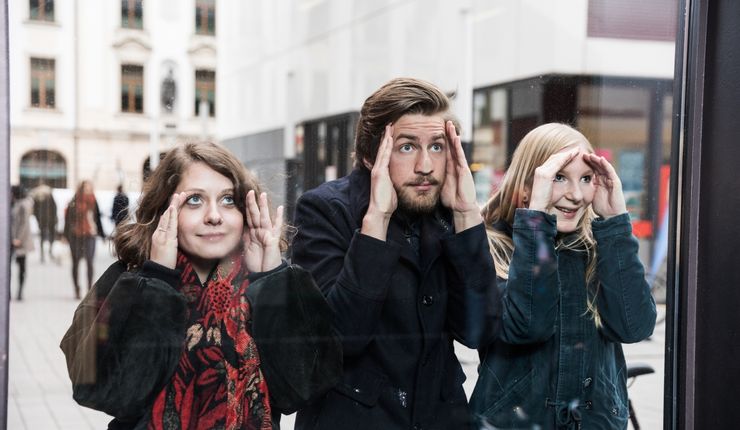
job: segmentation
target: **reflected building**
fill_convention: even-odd
[[[176,6],[165,0],[133,0],[21,1],[9,2],[11,114],[11,181],[31,187],[42,181],[56,188],[73,188],[80,179],[92,179],[98,190],[114,190],[119,183],[132,192],[139,190],[149,164],[149,156],[164,151],[179,141],[212,138],[216,135],[215,99],[216,53],[215,0],[180,0]]]
[[[463,124],[463,132],[481,203],[489,197],[501,180],[517,142],[527,131],[544,122],[562,121],[579,127],[602,155],[609,157],[624,179],[636,234],[650,240],[665,205],[676,22],[678,0],[627,1],[611,2],[604,0],[525,2],[444,0],[370,2],[329,0],[263,0],[251,2],[223,2],[223,14],[236,18],[222,24],[224,33],[231,36],[219,39],[219,71],[220,139],[242,154],[243,161],[262,170],[262,178],[290,204],[304,190],[349,172],[357,112],[366,97],[391,77],[412,76],[430,80],[454,96],[455,109]]]

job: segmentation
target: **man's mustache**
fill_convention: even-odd
[[[422,175],[417,177],[412,181],[406,182],[405,185],[408,186],[431,185],[439,185],[439,181],[432,176],[428,176]]]

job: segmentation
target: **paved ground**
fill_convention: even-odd
[[[70,322],[78,301],[73,298],[68,251],[63,248],[58,248],[59,263],[48,262],[41,264],[37,252],[28,257],[27,279],[23,302],[11,302],[10,331],[8,429],[17,430],[62,429],[76,430],[93,429],[106,429],[110,416],[79,406],[72,400],[70,383],[67,375],[64,358],[58,345]],[[628,362],[641,362],[651,364],[658,373],[640,377],[629,390],[637,414],[643,429],[662,429],[664,322],[656,327],[655,335],[649,340],[624,347]],[[475,383],[478,360],[476,352],[460,346],[458,352],[468,377],[465,385],[466,393],[470,393]],[[96,274],[100,275],[113,260],[106,245],[99,241],[96,259]],[[283,428],[289,430],[293,428],[293,416],[283,418]],[[17,285],[13,266],[12,292],[14,298]],[[84,266],[80,266],[80,273],[85,273]]]

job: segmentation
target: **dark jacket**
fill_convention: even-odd
[[[84,216],[81,214],[77,214],[75,199],[74,196],[65,210],[65,221],[63,233],[64,237],[71,243],[80,239],[74,235],[73,230],[74,217],[79,216]],[[106,237],[102,224],[100,212],[98,204],[96,199],[93,214],[93,221],[95,222],[96,234],[104,240]]]
[[[77,308],[73,321],[60,345],[66,357],[69,375],[73,385],[73,398],[82,405],[105,412],[116,418],[109,424],[109,429],[137,429],[145,427],[155,398],[172,377],[184,348],[188,311],[184,294],[179,291],[180,273],[147,260],[139,270],[127,271],[124,264],[119,261],[109,267]],[[300,268],[284,264],[268,272],[250,274],[247,295],[251,308],[251,333],[256,340],[262,361],[261,367],[267,381],[273,407],[273,417],[279,416],[279,406],[290,413],[294,410],[293,406],[324,392],[337,381],[341,368],[341,347],[332,329],[330,318],[316,312],[331,313],[307,272]]]
[[[499,309],[498,295],[487,296],[495,276],[483,224],[455,234],[448,211],[440,209],[436,214],[422,217],[416,231],[398,215],[392,216],[386,242],[359,233],[369,200],[370,179],[367,171],[355,170],[348,176],[325,184],[304,194],[297,203],[295,219],[297,234],[293,242],[293,262],[306,268],[311,272],[335,313],[335,326],[342,340],[344,351],[344,379],[319,402],[298,412],[296,429],[457,429],[467,427],[470,415],[462,385],[465,377],[453,349],[453,338],[472,348],[494,336]],[[415,235],[418,239],[418,256],[412,244]]]
[[[495,342],[480,348],[481,361],[478,380],[470,403],[478,418],[495,428],[506,429],[540,428],[545,429],[626,429],[628,417],[625,362],[621,344],[641,341],[651,335],[656,321],[655,303],[644,277],[644,269],[638,258],[638,244],[632,233],[628,214],[592,221],[592,231],[597,244],[597,263],[595,281],[599,283],[596,301],[600,323],[587,311],[587,291],[585,283],[586,251],[555,250],[556,217],[538,211],[517,209],[512,231],[503,226],[513,238],[514,246],[508,281],[499,280],[504,309],[501,334]]]

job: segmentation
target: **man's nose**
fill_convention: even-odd
[[[415,167],[415,173],[425,175],[431,174],[433,170],[433,164],[429,152],[425,149],[420,151],[419,151],[416,162]]]

